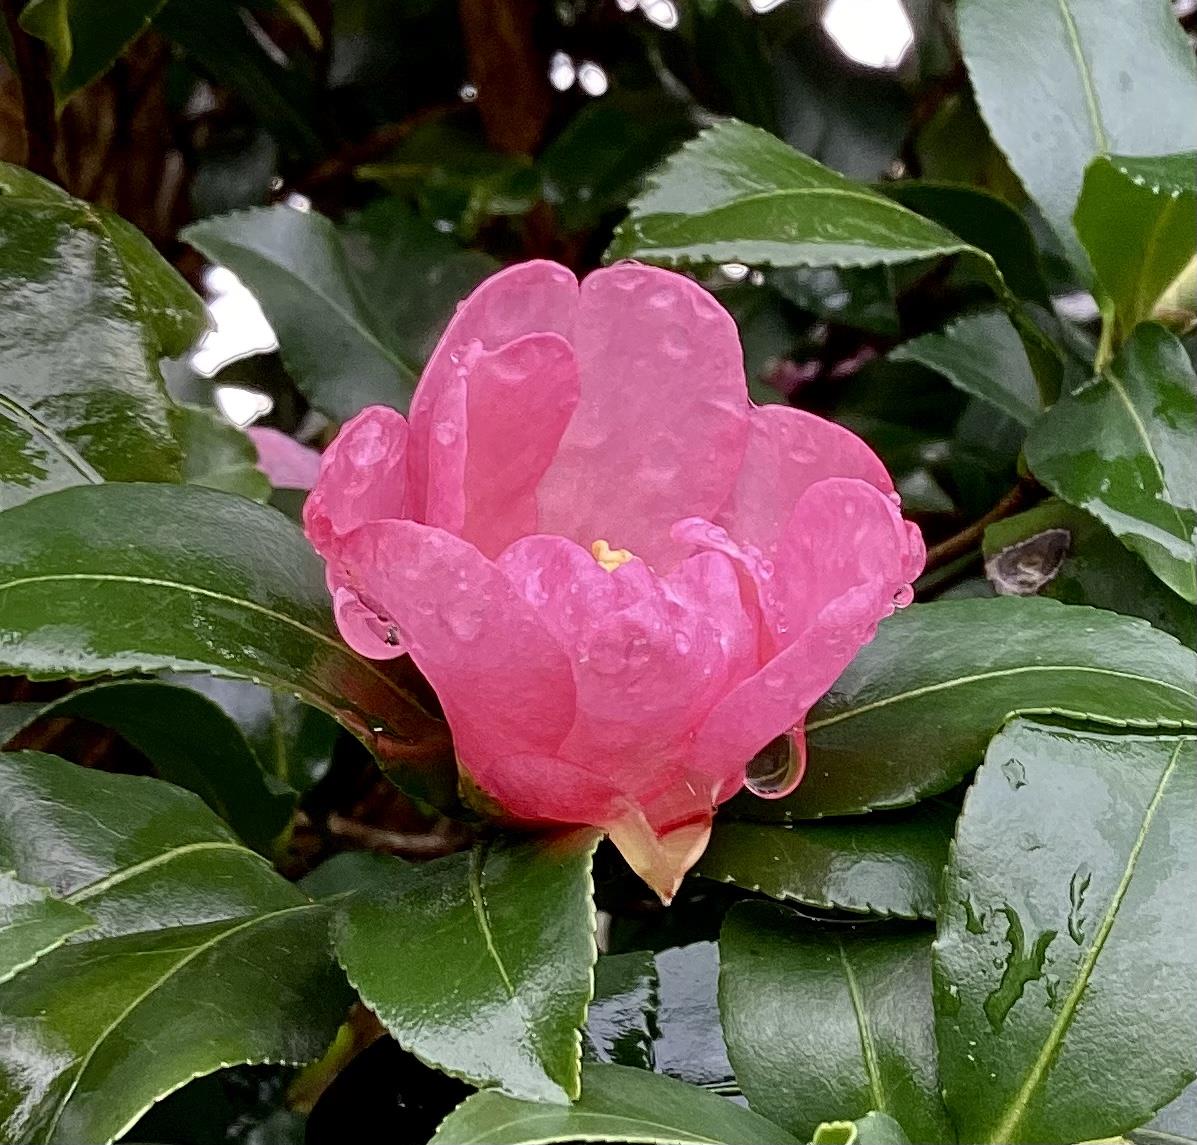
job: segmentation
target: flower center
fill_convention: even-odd
[[[608,542],[604,539],[598,539],[591,544],[591,552],[598,564],[607,572],[611,572],[634,558],[634,554],[630,551],[625,549],[611,549]]]

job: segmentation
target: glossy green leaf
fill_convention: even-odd
[[[6,711],[0,707],[0,744],[40,718],[80,717],[114,730],[151,761],[160,777],[194,792],[254,848],[265,853],[289,821],[296,794],[273,776],[265,774],[240,729],[218,706],[195,691],[154,681],[120,680],[81,689],[43,705],[27,705],[23,721],[15,724],[5,719]]]
[[[94,920],[79,907],[52,897],[46,888],[27,884],[18,880],[11,871],[0,871],[0,984],[4,983],[74,935],[89,928]]]
[[[637,1143],[651,1145],[798,1145],[794,1138],[761,1116],[688,1084],[630,1067],[597,1063],[583,1066],[581,1099],[569,1106],[557,1106],[514,1099],[491,1089],[471,1096],[445,1119],[428,1145],[546,1145],[584,1141]]]
[[[21,12],[20,23],[27,32],[45,41],[51,49],[54,63],[53,76],[55,91],[59,101],[63,101],[74,92],[105,72],[130,43],[145,30],[165,0],[31,0]]]
[[[285,365],[309,399],[325,412],[342,421],[365,406],[376,403],[404,409],[417,379],[411,362],[404,358],[390,333],[378,324],[352,271],[341,240],[334,225],[321,214],[280,205],[267,208],[255,208],[193,223],[181,235],[213,262],[229,267],[252,290],[276,333]]]
[[[883,622],[874,641],[864,647],[805,723],[809,759],[804,780],[793,795],[773,802],[742,796],[734,805],[741,817],[769,821],[855,814],[865,810],[902,806],[957,785],[982,759],[988,738],[1015,712],[1056,712],[1110,726],[1181,728],[1194,726],[1197,657],[1174,639],[1139,620],[1087,608],[1065,607],[1051,600],[1010,598],[949,601],[913,606]]]
[[[157,780],[102,773],[34,752],[0,756],[0,864],[14,868],[21,881],[49,885],[63,903],[83,907],[97,924],[0,985],[0,1132],[5,1139],[32,1142],[110,1142],[127,1130],[153,1102],[191,1079],[233,1063],[312,1060],[322,1052],[342,1019],[350,997],[331,957],[328,941],[329,908],[312,902],[238,841],[197,797]]]
[[[578,1097],[582,1027],[593,988],[592,968],[596,957],[590,864],[597,836],[589,830],[546,839],[478,844],[470,850],[418,865],[394,861],[393,888],[388,893],[353,899],[337,925],[337,952],[352,983],[391,1034],[418,1058],[479,1085],[496,1085],[517,1096],[558,1103]]]
[[[202,675],[179,675],[168,677],[171,681],[194,689],[216,703],[240,728],[255,755],[266,772],[297,792],[304,792],[325,776],[330,768],[333,750],[340,728],[326,713],[300,701],[291,693],[276,691],[243,680],[225,679]]]
[[[983,547],[987,576],[998,592],[1007,595],[1043,595],[1067,604],[1083,604],[1142,617],[1153,625],[1175,636],[1190,648],[1197,646],[1197,615],[1193,607],[1163,585],[1138,556],[1131,552],[1091,515],[1053,497],[1029,510],[992,524],[986,528]]]
[[[1115,0],[959,0],[957,18],[963,56],[981,112],[1000,148],[1078,266],[1086,266],[1085,255],[1071,225],[1086,168],[1097,154],[1160,155],[1197,147],[1197,120],[1190,112],[1197,99],[1197,71],[1190,46],[1168,4],[1151,2],[1128,4]]]
[[[437,230],[416,216],[401,198],[381,198],[338,228],[351,272],[359,286],[364,305],[373,313],[378,329],[384,331],[416,373],[431,354],[459,301],[465,298],[481,280],[500,268],[498,262],[482,252],[463,249],[455,239]]]
[[[732,1081],[732,1072],[720,1030],[716,997],[719,965],[718,948],[714,942],[702,941],[667,948],[654,955],[646,951],[600,956],[595,968],[595,996],[590,1005],[583,1044],[584,1058],[653,1070],[696,1085],[721,1086]]]
[[[1088,511],[1145,560],[1158,577],[1188,601],[1197,601],[1194,532],[1197,527],[1197,456],[1193,452],[1192,431],[1197,419],[1197,375],[1180,340],[1158,325],[1148,324],[1138,327],[1120,352],[1099,376],[1056,404],[1028,436],[1025,447],[1027,464],[1038,479],[1066,501]]]
[[[234,493],[265,504],[271,494],[270,482],[257,467],[257,453],[246,434],[222,417],[218,410],[185,404],[179,407],[179,435],[183,448],[183,479],[189,483]]]
[[[594,969],[594,996],[588,1008],[582,1048],[584,1060],[620,1064],[648,1070],[653,1069],[653,1043],[659,999],[658,974],[652,952],[635,951],[630,953],[599,956]]]
[[[1018,332],[1008,317],[998,310],[967,315],[950,322],[940,333],[926,334],[905,343],[890,353],[891,360],[917,362],[939,373],[963,391],[982,399],[1024,426],[1030,426],[1044,409],[1039,387]]]
[[[934,918],[938,887],[946,860],[954,816],[953,808],[926,802],[909,811],[854,819],[786,825],[769,825],[729,821],[717,821],[709,846],[694,868],[697,874],[810,906],[908,918]]]
[[[277,44],[265,42],[255,21],[245,19],[245,7],[235,3],[197,3],[193,0],[166,0],[154,21],[155,29],[180,49],[195,65],[218,85],[235,92],[285,152],[314,161],[321,151],[321,137],[330,129],[320,97],[322,93],[309,69],[297,66],[295,61],[280,55]]]
[[[875,929],[818,931],[785,907],[753,901],[735,906],[725,920],[721,936],[720,1013],[729,1053],[738,1081],[752,1108],[806,1140],[821,1121],[858,1118],[873,1110],[898,1119],[916,1141],[931,1143],[954,1139],[939,1093],[932,1015],[930,936],[923,930],[877,933]]]
[[[1197,917],[1191,909],[1191,890],[1197,877],[1197,827],[1192,814],[1197,791],[1197,759],[1194,738],[1071,731],[1018,721],[994,739],[964,805],[945,883],[935,956],[937,1030],[944,1094],[963,1141],[1009,1144],[1077,1141],[1115,1136],[1141,1123],[1180,1092],[1197,1071],[1197,1054],[1190,1034],[1197,1025]]]
[[[103,479],[87,460],[60,435],[39,421],[23,406],[6,395],[0,387],[0,510],[55,490],[81,484],[101,483]]]
[[[425,714],[378,664],[359,658],[339,640],[332,621],[321,563],[296,526],[278,512],[231,495],[194,486],[109,484],[68,489],[5,512],[0,539],[0,669],[40,678],[173,670],[248,678],[292,693],[327,712],[370,745],[384,767],[395,769],[398,782],[432,800],[451,800],[456,779],[443,725]]]
[[[1197,152],[1151,158],[1135,158],[1099,155],[1088,167],[1074,221],[1103,291],[1111,298],[1123,330],[1127,332],[1149,317],[1163,292],[1197,252]]]
[[[658,982],[657,1036],[654,1043],[654,1068],[681,1080],[700,1085],[719,1085],[731,1080],[732,1071],[720,1030],[716,997],[719,968],[719,947],[714,941],[700,941],[661,950],[655,957]]]
[[[988,259],[956,236],[880,194],[844,178],[759,129],[730,119],[710,128],[682,147],[651,179],[649,189],[632,203],[630,216],[617,231],[607,258],[631,257],[668,265],[738,262],[776,267],[857,267],[909,263],[965,253]]]
[[[812,1145],[910,1145],[909,1140],[900,1124],[888,1115],[872,1112],[854,1121],[837,1121],[823,1122],[816,1128],[812,1138]]]
[[[877,189],[919,214],[936,222],[972,245],[991,255],[1013,294],[1046,307],[1050,305],[1049,291],[1045,281],[1035,240],[1027,223],[1019,211],[1004,199],[982,188],[955,183],[904,179],[879,184]]]
[[[181,451],[174,430],[174,411],[163,386],[159,359],[185,353],[205,327],[201,301],[140,233],[113,214],[74,198],[21,168],[0,164],[0,355],[0,508],[60,486],[104,479],[174,481],[180,479]]]

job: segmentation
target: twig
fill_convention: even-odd
[[[1032,478],[1024,477],[982,517],[959,532],[928,549],[924,574],[939,568],[965,555],[980,544],[988,526],[1017,512],[1031,501],[1038,485]]]
[[[57,142],[57,120],[48,49],[43,42],[27,34],[19,24],[20,0],[0,0],[0,6],[13,48],[14,61],[21,90],[26,144],[25,166],[36,174],[58,182],[58,175],[55,157]]]

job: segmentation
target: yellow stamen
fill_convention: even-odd
[[[607,541],[603,539],[595,540],[591,547],[592,554],[599,565],[607,572],[611,572],[634,558],[634,554],[630,551],[625,549],[611,549]]]

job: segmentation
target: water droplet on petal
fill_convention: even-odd
[[[750,761],[745,771],[745,787],[758,797],[770,799],[779,798],[788,794],[798,785],[805,771],[805,744],[801,730],[793,730],[775,738]]]
[[[384,641],[387,645],[394,647],[399,645],[400,641],[399,629],[393,625],[389,625],[386,630]]]
[[[898,608],[905,608],[913,602],[914,598],[914,590],[912,585],[906,584],[901,587],[894,595],[893,600],[894,605]]]
[[[678,629],[674,635],[675,646],[679,655],[684,655],[688,653],[691,647],[691,639],[688,634]]]
[[[463,641],[472,641],[478,637],[482,629],[484,617],[484,610],[481,602],[469,597],[462,597],[448,602],[441,607],[440,614],[442,619],[456,638]]]
[[[457,428],[453,423],[446,421],[436,423],[434,427],[434,435],[436,440],[440,445],[448,447],[456,441],[458,433]]]

